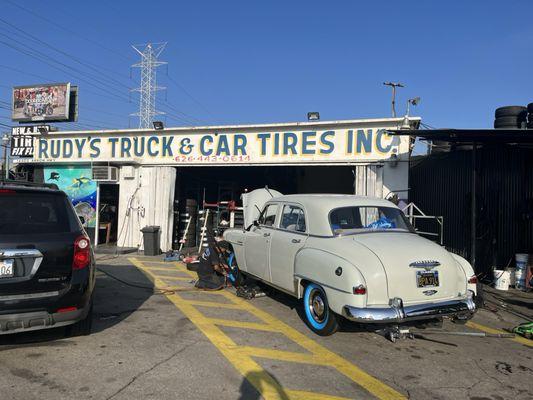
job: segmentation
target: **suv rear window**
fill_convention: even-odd
[[[68,212],[70,206],[66,197],[60,193],[48,193],[24,191],[14,191],[6,190],[0,194],[0,235],[21,234],[38,234],[61,233],[72,232],[71,226],[72,220]]]

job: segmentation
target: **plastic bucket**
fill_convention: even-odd
[[[515,272],[515,282],[516,280],[515,286],[517,289],[524,290],[526,289],[526,280],[527,270],[525,269],[519,269],[517,268]]]
[[[524,253],[518,253],[515,255],[516,267],[517,271],[518,269],[525,270],[526,268],[528,263],[529,255]]]
[[[496,289],[499,290],[507,291],[509,289],[510,279],[510,275],[509,271],[499,270],[495,270],[493,271],[494,275],[494,284]]]

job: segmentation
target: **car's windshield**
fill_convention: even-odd
[[[332,210],[330,214],[330,222],[331,228],[334,234],[338,234],[342,231],[350,230],[356,232],[378,231],[385,230],[396,230],[413,232],[414,230],[407,220],[404,215],[399,209],[391,207],[371,206],[352,206],[339,208]]]

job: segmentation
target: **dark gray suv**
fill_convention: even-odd
[[[95,263],[90,241],[67,196],[53,185],[22,184],[10,182],[0,182],[0,335],[63,326],[68,326],[68,333],[74,335],[88,334],[91,328],[93,291],[95,286]]]

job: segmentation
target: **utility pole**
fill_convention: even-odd
[[[153,117],[164,113],[156,110],[155,106],[156,100],[156,92],[166,88],[157,86],[156,81],[156,68],[167,63],[157,59],[166,47],[166,42],[162,43],[148,43],[144,45],[136,46],[132,46],[135,51],[140,54],[141,58],[140,62],[131,66],[141,68],[141,87],[132,90],[140,92],[140,101],[139,112],[131,115],[139,117],[139,128],[152,128]]]
[[[397,87],[401,88],[405,87],[404,85],[398,82],[394,83],[395,82],[384,82],[383,85],[388,86],[390,86],[392,89],[392,117],[396,118],[395,101],[396,93],[396,89]]]
[[[9,134],[5,133],[2,138],[2,143],[3,141],[2,147],[4,147],[4,151],[3,166],[2,164],[3,170],[3,175],[2,179],[9,180],[9,167],[8,150],[8,146],[10,139]]]

